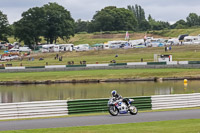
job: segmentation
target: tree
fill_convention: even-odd
[[[191,26],[189,27],[194,26],[199,26],[200,24],[200,17],[195,13],[190,13],[188,17],[186,18],[188,26]]]
[[[63,38],[69,39],[70,35],[74,35],[74,21],[71,17],[70,13],[65,9],[61,6],[56,3],[51,3],[47,4],[42,7],[37,7],[31,8],[27,11],[22,14],[22,19],[21,19],[17,22],[14,23],[14,33],[16,38],[19,38],[20,41],[25,41],[23,42],[31,47],[34,47],[30,44],[38,44],[41,40],[40,36],[44,36],[48,42],[53,43],[54,40],[56,44],[56,39],[59,37],[63,39],[65,39]]]
[[[94,31],[110,31],[127,30],[134,30],[136,26],[137,23],[135,18],[132,12],[124,8],[117,8],[114,6],[108,6],[110,7],[106,7],[100,11],[97,11],[95,15],[93,17],[92,24],[90,24],[94,27]]]
[[[22,19],[21,19],[17,22],[14,23],[14,31],[15,37],[19,38],[19,41],[24,41],[25,44],[32,48],[33,48],[33,44],[37,44],[36,45],[41,41],[40,37],[44,31],[43,27],[46,25],[44,25],[45,19],[44,21],[45,13],[43,9],[38,7],[33,7],[35,8],[31,8],[27,11],[22,13]]]
[[[187,22],[186,22],[182,19],[176,22],[176,23],[171,26],[171,28],[180,29],[187,28]]]
[[[144,31],[152,29],[151,28],[151,26],[149,22],[145,20],[141,21],[141,22],[139,26],[141,31]]]
[[[128,8],[131,12],[132,11],[137,20],[138,25],[138,29],[141,30],[141,29],[144,30],[145,28],[143,26],[144,23],[148,24],[147,23],[147,22],[145,18],[145,12],[143,8],[139,5],[135,4],[137,5],[133,6],[129,5]]]
[[[7,41],[8,43],[7,36],[7,34],[8,36],[10,31],[9,24],[9,23],[7,19],[7,15],[3,14],[0,10],[0,40],[5,41]]]
[[[45,12],[45,19],[44,34],[43,34],[44,36],[47,40],[49,42],[52,44],[54,41],[56,44],[56,39],[59,37],[63,39],[65,39],[63,38],[69,39],[72,34],[72,36],[74,35],[74,31],[75,25],[74,21],[70,14],[70,12],[66,10],[63,6],[61,6],[56,3],[50,3],[45,5],[41,8],[43,8]]]
[[[88,28],[89,22],[87,21],[83,21],[80,19],[78,19],[75,23],[75,33],[82,32],[88,32]]]
[[[169,22],[159,21],[157,21],[151,17],[151,15],[148,16],[148,21],[151,27],[151,30],[159,30],[166,29],[170,28],[170,26]]]

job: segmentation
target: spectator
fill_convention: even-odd
[[[58,59],[59,55],[57,53],[56,55],[56,59]]]
[[[44,60],[44,59],[40,57],[39,60],[39,61]]]

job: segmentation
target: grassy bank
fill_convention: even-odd
[[[187,120],[165,121],[150,122],[138,123],[121,124],[109,125],[105,125],[91,126],[77,127],[59,128],[39,129],[11,131],[2,131],[2,133],[25,133],[23,132],[30,133],[55,133],[80,133],[102,133],[119,132],[128,133],[132,132],[141,133],[147,133],[151,132],[156,133],[181,133],[187,133],[192,132],[196,133],[200,132],[200,119],[191,119]]]
[[[23,81],[27,80],[32,81],[37,80],[35,81],[55,80],[70,80],[77,79],[75,80],[92,79],[117,79],[122,78],[120,79],[127,78],[144,78],[163,77],[200,77],[200,69],[178,69],[174,68],[176,69],[126,69],[106,70],[88,70],[72,71],[68,71],[48,72],[38,72],[10,73],[0,73],[0,81],[12,81],[16,80]]]
[[[156,35],[162,36],[165,37],[169,37],[167,38],[172,37],[177,37],[182,34],[187,34],[192,36],[196,36],[200,34],[200,28],[198,27],[194,28],[186,29],[169,29],[154,31],[149,31],[149,33]]]
[[[164,51],[164,47],[150,48],[129,49],[116,49],[104,50],[96,51],[78,52],[72,51],[74,52],[66,52],[58,53],[59,55],[63,57],[63,61],[59,61],[54,59],[57,53],[37,53],[33,53],[30,58],[34,57],[34,61],[28,61],[29,57],[25,57],[22,61],[16,60],[5,62],[0,62],[0,64],[8,64],[12,63],[13,66],[18,66],[22,63],[23,66],[42,66],[46,65],[46,62],[48,62],[48,65],[67,65],[68,61],[74,61],[75,65],[80,64],[80,61],[86,60],[87,64],[95,64],[96,62],[101,63],[105,63],[106,64],[110,63],[110,61],[114,59],[118,63],[136,62],[140,62],[142,57],[144,62],[150,62],[154,61],[154,54],[162,55],[163,54],[170,54],[173,56],[173,60],[176,61],[199,61],[200,59],[200,46],[196,45],[192,45],[194,46],[173,46],[171,51],[167,51],[167,52]],[[39,62],[39,58],[43,58],[45,60],[40,61]],[[115,58],[115,56],[117,53],[119,57]]]

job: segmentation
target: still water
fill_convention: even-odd
[[[0,103],[26,102],[31,101],[40,101],[55,100],[78,99],[103,98],[109,98],[111,90],[116,89],[120,95],[121,94],[123,97],[140,96],[161,95],[174,94],[197,93],[200,93],[200,82],[198,81],[188,81],[188,85],[184,85],[183,81],[165,81],[163,82],[131,82],[109,83],[100,83],[78,84],[61,84],[39,85],[20,85],[4,86],[0,86]]]

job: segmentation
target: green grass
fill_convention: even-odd
[[[113,132],[130,133],[134,132],[135,133],[180,133],[199,133],[200,131],[200,119],[187,119],[189,120],[185,120],[165,121],[150,122],[138,123],[120,124],[108,125],[88,126],[76,127],[58,128],[38,129],[25,130],[7,131],[2,131],[2,133],[109,133]]]
[[[159,35],[165,37],[177,37],[182,34],[188,34],[192,36],[196,36],[200,34],[199,29],[200,31],[200,27],[193,27],[195,28],[185,29],[170,29],[155,31],[151,31],[148,33]]]
[[[163,77],[199,77],[200,75],[200,69],[179,69],[173,68],[175,69],[128,69],[100,70],[89,70],[71,71],[67,71],[47,72],[29,72],[9,73],[0,73],[0,81],[7,81],[20,80],[18,81],[25,80],[33,81],[35,80],[39,81],[50,80],[70,80],[77,79],[75,80],[92,79],[116,79],[121,78],[119,79],[128,78],[144,78]]]

